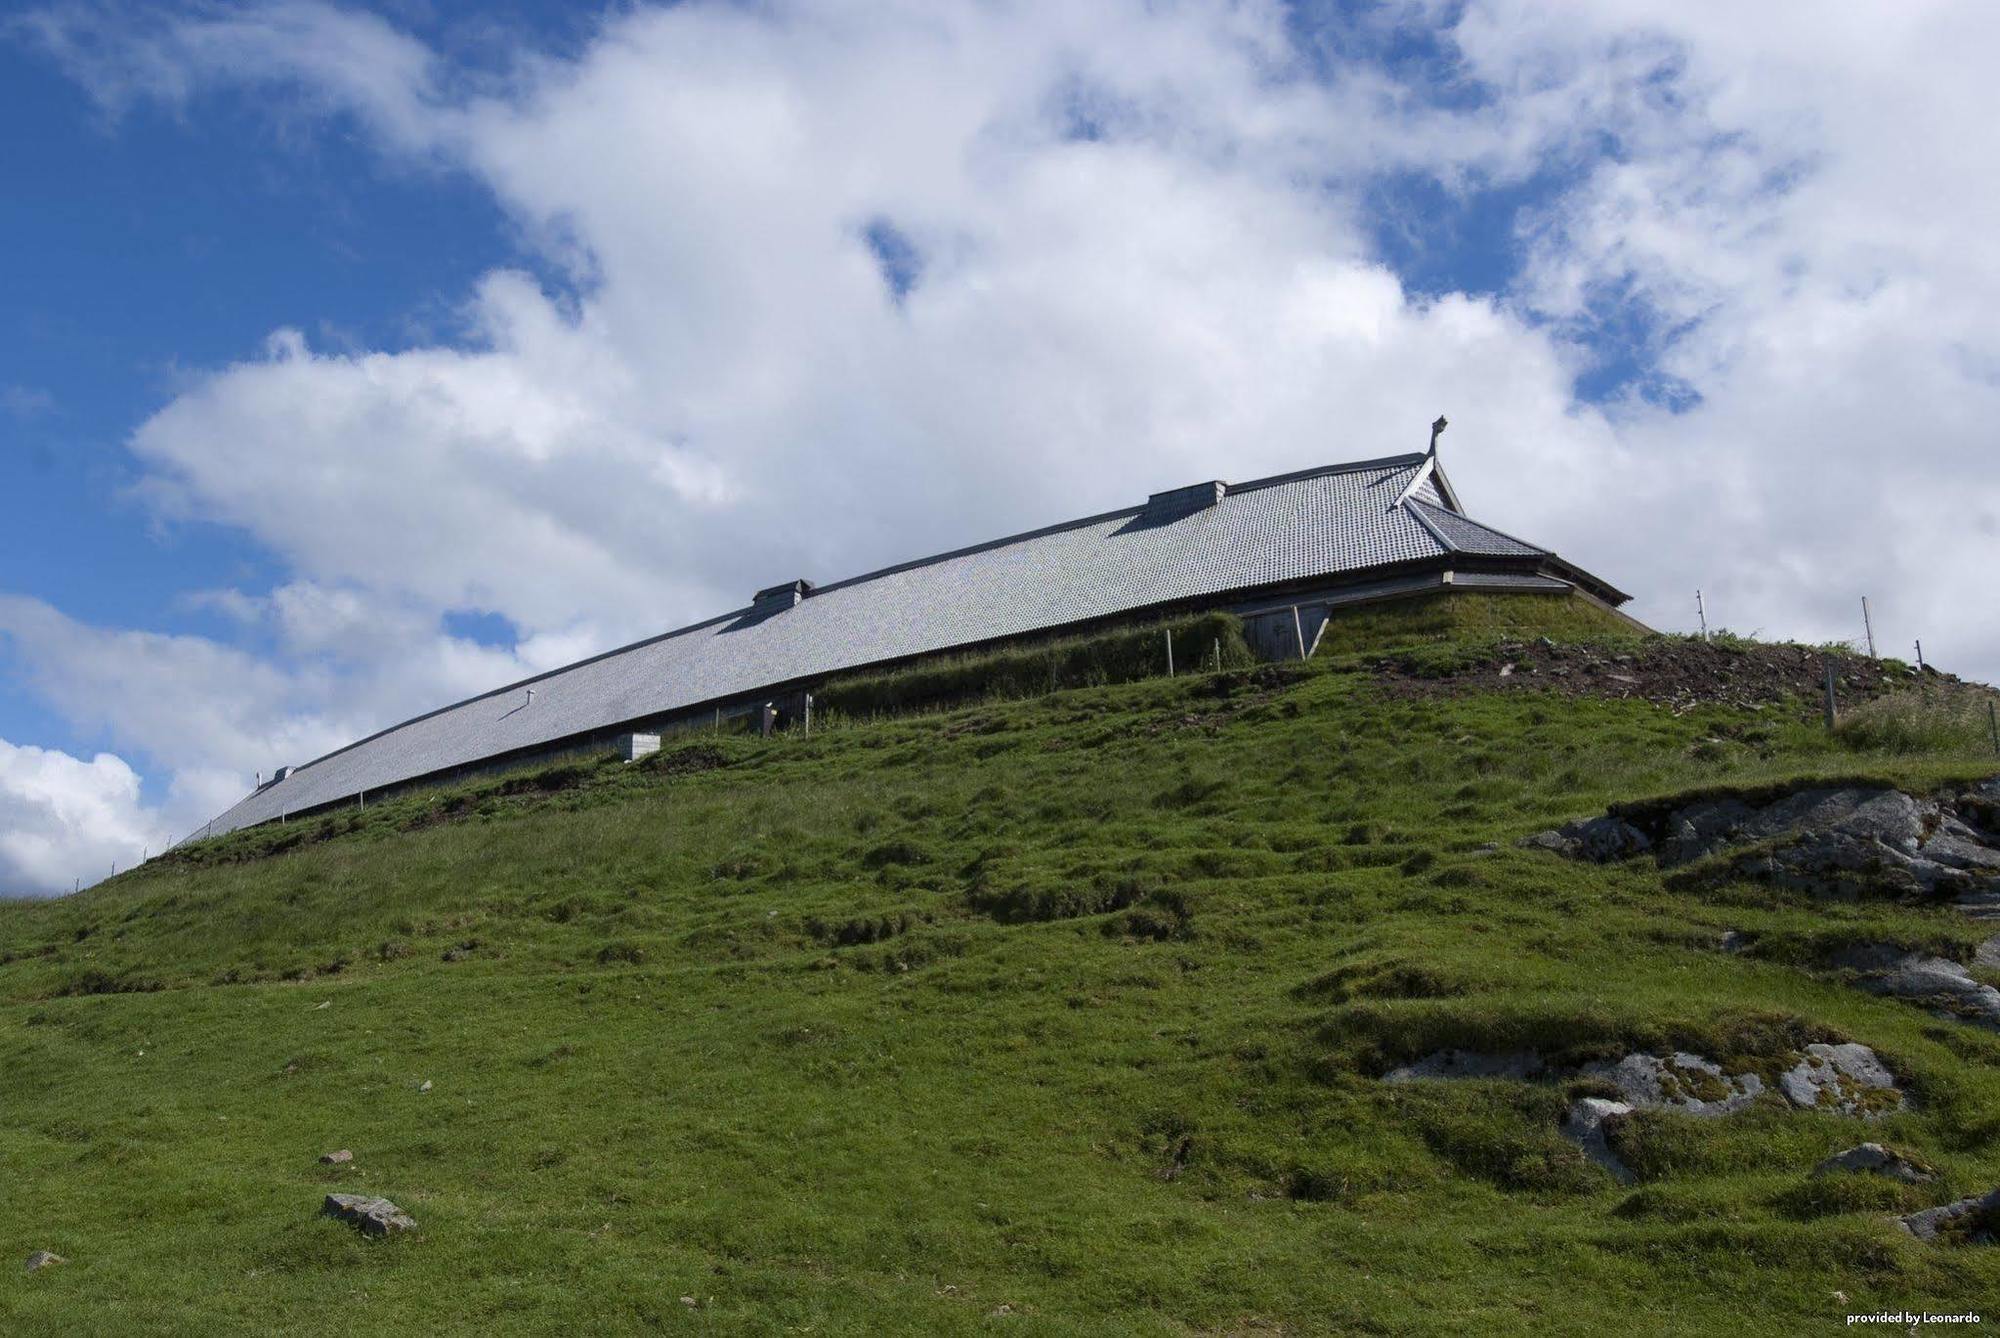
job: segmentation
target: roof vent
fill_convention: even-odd
[[[272,773],[271,782],[273,784],[283,781],[291,775],[298,768],[289,765],[279,767]]]
[[[1219,503],[1227,494],[1227,484],[1219,480],[1212,480],[1150,495],[1143,514],[1149,519],[1167,519],[1206,509]]]
[[[814,582],[801,578],[789,582],[759,590],[753,598],[752,608],[761,611],[793,607],[814,592],[816,587]]]

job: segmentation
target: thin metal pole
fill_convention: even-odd
[[[1924,672],[1925,667],[1920,638],[1915,641],[1915,649],[1918,673]]]
[[[1996,754],[2000,754],[2000,712],[1996,712],[1995,703],[1989,697],[1989,726]]]
[[[1174,666],[1172,636],[1171,629],[1162,631],[1165,643],[1166,666],[1167,676],[1174,676]]]
[[[1828,730],[1832,731],[1836,727],[1837,711],[1835,689],[1835,675],[1832,661],[1830,657],[1825,662],[1825,722]]]
[[[1302,623],[1297,605],[1292,605],[1291,610],[1294,623],[1295,636],[1297,640],[1300,660],[1303,661],[1308,657],[1302,631]]]
[[[1698,617],[1700,621],[1701,638],[1706,642],[1710,639],[1705,613],[1705,605],[1701,589],[1696,589],[1696,594]]]
[[[1219,638],[1213,639],[1213,646],[1214,668],[1218,673],[1221,668],[1221,662]]]
[[[1872,629],[1872,620],[1870,614],[1868,597],[1863,596],[1861,601],[1869,658],[1876,658],[1876,649]]]

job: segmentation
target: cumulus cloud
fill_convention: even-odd
[[[2000,680],[2000,634],[1985,587],[2000,535],[2000,474],[1990,469],[1992,424],[2000,410],[2000,263],[1984,240],[2000,217],[2000,183],[1971,166],[1994,149],[1991,80],[1978,53],[2000,38],[2000,13],[1977,5],[1917,4],[1886,12],[1770,5],[1730,14],[1650,1],[1562,14],[1508,0],[1468,8],[1456,34],[1470,74],[1495,88],[1570,90],[1577,107],[1556,119],[1619,145],[1539,215],[1515,306],[1547,316],[1577,342],[1605,342],[1609,325],[1635,330],[1636,356],[1694,405],[1676,414],[1643,402],[1611,407],[1619,437],[1653,477],[1633,501],[1606,496],[1601,531],[1636,517],[1648,545],[1624,558],[1653,588],[1652,609],[1702,584],[1734,624],[1813,638],[1853,637],[1863,592],[1889,611],[1890,652],[1907,654],[1916,636],[1951,666]],[[1594,93],[1591,69],[1622,69],[1620,97]]]
[[[1124,502],[1196,477],[1243,477],[1417,447],[1437,410],[1453,416],[1445,459],[1475,514],[1549,545],[1635,592],[1639,617],[1686,627],[1696,585],[1730,626],[1817,639],[1855,635],[1864,592],[1893,651],[1918,635],[1945,664],[2000,678],[2000,628],[1981,616],[2000,509],[1987,443],[2000,394],[2000,265],[1985,242],[2000,215],[1987,70],[2000,11],[1944,3],[1841,13],[1779,3],[1724,15],[1657,0],[1556,11],[1514,0],[1387,8],[1355,30],[1274,4],[841,3],[620,8],[572,52],[466,71],[374,14],[301,0],[180,11],[58,10],[30,21],[42,44],[111,110],[235,84],[296,115],[349,117],[388,156],[470,174],[511,214],[532,264],[490,273],[463,299],[460,337],[398,352],[315,349],[293,330],[192,381],[131,438],[159,515],[250,532],[294,570],[280,590],[206,593],[244,629],[242,645],[79,626],[31,602],[0,612],[49,700],[170,770],[238,771],[300,757],[505,678],[743,603],[751,589],[796,575],[826,578]],[[1462,202],[1498,186],[1528,190],[1514,236],[1523,264],[1479,292],[1412,293],[1382,253],[1379,186],[1415,178]],[[511,651],[448,635],[449,612],[497,614],[519,634]],[[1434,53],[1417,71],[1376,58],[1398,22],[1425,26]],[[90,666],[110,654],[162,669],[142,685]]]
[[[71,890],[77,881],[94,882],[116,867],[131,867],[149,850],[159,851],[167,842],[166,832],[141,801],[139,776],[119,757],[102,752],[89,761],[35,746],[17,746],[0,738],[0,897],[53,895]]]

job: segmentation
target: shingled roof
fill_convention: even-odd
[[[558,746],[564,741],[857,668],[1149,611],[1241,602],[1289,588],[1482,560],[1497,570],[1554,572],[1613,605],[1627,596],[1539,548],[1466,518],[1433,456],[1414,454],[1326,467],[1239,484],[1203,484],[1154,495],[1149,502],[814,587],[809,581],[770,587],[744,608],[416,717],[302,766],[249,795],[198,834],[218,834],[464,767]]]

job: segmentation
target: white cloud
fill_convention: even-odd
[[[1946,665],[2000,680],[2000,636],[1986,577],[2000,534],[2000,475],[1991,468],[1991,425],[2000,419],[2000,262],[1987,242],[2000,218],[2000,182],[1977,167],[2000,147],[1985,53],[2000,41],[2000,10],[1964,4],[1915,4],[1886,10],[1771,4],[1728,13],[1657,2],[1551,13],[1510,0],[1473,5],[1459,31],[1470,69],[1501,87],[1524,87],[1554,68],[1579,107],[1592,102],[1586,70],[1625,66],[1642,74],[1587,114],[1565,113],[1574,134],[1612,135],[1623,148],[1547,209],[1520,302],[1589,337],[1608,302],[1651,314],[1660,368],[1699,393],[1701,404],[1678,417],[1634,405],[1617,414],[1618,436],[1649,473],[1641,491],[1589,517],[1552,515],[1546,523],[1607,536],[1636,520],[1631,569],[1657,592],[1650,606],[1682,610],[1699,584],[1734,625],[1814,638],[1859,636],[1859,596],[1872,595],[1888,651],[1908,655],[1917,636]]]
[[[1370,251],[1350,197],[1311,179],[1351,177],[1419,147],[1403,117],[1381,114],[1382,80],[1362,70],[1331,86],[1304,77],[1274,7],[1023,6],[1019,9],[835,5],[764,12],[696,5],[617,20],[579,61],[528,66],[508,96],[411,103],[385,147],[449,156],[480,176],[581,289],[573,299],[546,294],[523,274],[493,273],[467,303],[468,344],[356,356],[309,351],[295,333],[188,391],[135,434],[166,509],[248,528],[311,576],[430,608],[490,608],[535,637],[622,639],[737,605],[754,588],[797,573],[826,579],[989,534],[1130,501],[1180,476],[1246,476],[1419,443],[1436,406],[1474,401],[1490,423],[1532,422],[1538,451],[1558,464],[1609,438],[1568,406],[1563,352],[1491,301],[1412,304]],[[384,99],[275,43],[201,41],[206,75],[253,81],[305,78],[364,112]],[[916,249],[920,278],[900,302],[887,290],[865,235],[881,222]],[[1502,154],[1496,135],[1461,119],[1424,129],[1481,158]],[[261,32],[299,26],[294,5],[231,22]]]
[[[204,637],[96,627],[73,620],[38,600],[0,595],[0,645],[22,680],[86,736],[100,737],[159,766],[172,777],[163,800],[145,807],[145,823],[184,836],[244,796],[259,774],[307,761],[400,719],[549,667],[546,647],[530,643],[510,652],[440,633],[430,617],[344,589],[295,582],[259,599],[232,592],[208,592],[207,603],[225,608],[271,643],[268,653],[257,654]],[[558,643],[555,651],[567,662],[576,646]]]
[[[1516,0],[1473,0],[1443,37],[1449,108],[1329,43],[1309,61],[1277,4],[693,4],[618,12],[572,57],[526,56],[505,75],[471,76],[372,15],[297,1],[35,20],[46,45],[113,110],[145,97],[189,105],[218,83],[257,88],[282,114],[351,116],[390,157],[471,173],[512,215],[542,276],[496,270],[465,297],[462,340],[396,352],[330,351],[278,330],[262,353],[198,378],[132,437],[161,515],[244,528],[294,568],[277,592],[210,592],[255,649],[79,626],[20,600],[2,617],[55,705],[173,770],[244,770],[299,758],[465,692],[738,604],[756,587],[799,574],[828,579],[970,540],[1122,503],[1192,477],[1240,477],[1419,446],[1436,411],[1453,416],[1445,458],[1475,514],[1557,548],[1638,594],[1639,616],[1686,627],[1697,584],[1727,624],[1813,638],[1855,635],[1864,592],[1891,650],[1919,635],[1945,664],[2000,678],[2000,640],[1986,591],[2000,508],[1987,442],[2000,394],[2000,262],[1987,244],[2000,213],[1988,71],[2000,11],[1958,4],[1841,11],[1777,4],[1724,13],[1654,0],[1553,11]],[[1523,221],[1524,274],[1499,295],[1413,298],[1375,253],[1367,192],[1385,173],[1429,174],[1456,191],[1541,175],[1566,183]],[[1683,389],[1694,407],[1578,403],[1572,383],[1624,325],[1638,369]],[[443,634],[448,611],[497,612],[521,634],[511,654]],[[902,238],[915,283],[893,292],[869,246],[870,229]],[[145,673],[98,669],[115,654]]]
[[[165,832],[140,799],[140,778],[123,759],[104,752],[87,761],[56,751],[0,741],[0,896],[48,896],[70,891],[78,881],[88,884],[137,863],[148,850],[159,852],[169,840]]]

